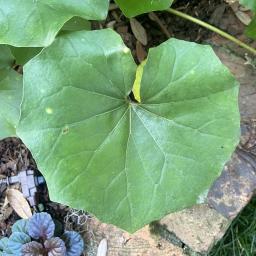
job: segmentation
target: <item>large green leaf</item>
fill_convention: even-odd
[[[104,19],[107,14],[109,0],[67,0],[63,1],[57,0],[14,0],[8,1],[4,0],[0,0],[0,44],[7,44],[20,47],[33,46],[33,47],[48,46],[54,39],[56,35],[63,25],[66,22],[74,16],[79,16],[86,19]]]
[[[0,46],[0,139],[7,137],[16,135],[16,127],[18,122],[20,111],[21,98],[22,90],[22,76],[12,69],[12,65],[14,62],[14,58],[11,53],[9,48],[6,46]]]
[[[254,11],[256,11],[256,1],[254,0],[239,0],[240,2],[240,3]]]
[[[130,1],[124,0],[115,0],[123,12],[127,17],[133,17],[140,14],[146,13],[151,11],[162,10],[166,9],[170,6],[173,1],[173,0],[128,0]]]
[[[105,222],[112,223],[131,232],[154,220],[158,219],[170,212],[176,211],[195,204],[201,197],[219,174],[224,164],[228,160],[238,141],[239,135],[238,84],[228,70],[223,66],[210,47],[172,39],[150,51],[143,73],[140,90],[141,103],[131,102],[128,97],[135,79],[136,66],[129,51],[116,33],[110,30],[77,32],[58,38],[54,43],[25,65],[24,72],[24,95],[18,134],[30,149],[47,181],[51,199],[74,207],[88,210]]]

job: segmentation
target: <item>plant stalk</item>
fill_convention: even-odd
[[[165,11],[193,22],[214,32],[231,41],[235,43],[241,47],[249,51],[253,54],[256,55],[256,49],[253,48],[243,42],[239,40],[227,33],[205,22],[191,16],[179,11],[170,8]]]

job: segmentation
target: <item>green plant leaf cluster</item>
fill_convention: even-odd
[[[29,219],[24,220],[24,219],[16,221],[12,228],[12,233],[9,238],[5,237],[0,240],[0,256],[29,256],[33,255],[37,256],[41,255],[70,256],[80,256],[84,249],[84,242],[80,234],[74,231],[68,231],[62,232],[61,237],[54,237],[55,226],[54,222],[52,218],[48,213],[43,212],[41,213],[36,213]]]
[[[53,0],[18,0],[8,1],[0,0],[0,44],[8,44],[12,46],[0,45],[0,139],[17,134],[30,149],[40,170],[45,176],[52,200],[77,208],[89,211],[105,222],[111,223],[131,232],[170,213],[193,205],[200,202],[230,156],[239,138],[238,84],[228,70],[223,66],[210,47],[172,39],[149,51],[148,59],[138,68],[133,59],[130,51],[115,32],[108,30],[86,32],[90,27],[89,19],[102,19],[106,17],[109,0],[69,0],[65,1]],[[172,2],[171,0],[151,1],[132,1],[115,0],[128,18],[149,11],[166,9]],[[24,249],[29,256],[32,249],[42,250],[43,246],[33,241]],[[82,248],[75,235],[70,233],[65,242],[76,241],[76,247],[72,249],[74,253]],[[24,78],[13,69],[14,65],[24,65]],[[61,245],[61,241],[53,239],[46,245],[53,247]],[[19,229],[28,227],[21,225],[13,228],[19,233]]]
[[[198,202],[218,175],[238,142],[239,136],[238,84],[228,70],[223,66],[210,47],[173,39],[169,40],[157,47],[150,50],[147,61],[144,67],[139,90],[140,103],[132,102],[129,97],[133,86],[137,67],[128,48],[123,43],[120,37],[113,30],[83,31],[64,35],[56,39],[52,44],[24,66],[24,91],[18,135],[30,149],[40,169],[45,176],[52,200],[63,203],[75,208],[83,208],[94,214],[103,221],[114,224],[128,231],[133,232],[152,221],[160,218],[168,213],[188,207]]]
[[[16,127],[19,119],[22,90],[22,76],[13,69],[13,65],[15,60],[10,50],[7,46],[0,45],[0,140],[6,137],[15,136],[16,134]]]
[[[55,0],[11,0],[13,1],[0,0],[0,44],[6,44],[18,47],[44,47],[51,44],[63,25],[65,30],[74,31],[80,26],[81,28],[88,25],[84,19],[91,20],[101,20],[106,18],[109,4],[109,0],[67,0],[63,1]],[[115,0],[126,16],[131,17],[151,11],[167,9],[173,1],[171,0],[128,0]]]

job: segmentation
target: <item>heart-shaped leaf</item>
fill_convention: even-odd
[[[32,216],[29,220],[28,227],[28,232],[31,237],[35,239],[49,239],[54,235],[55,225],[51,217],[48,213],[43,213],[37,213]]]
[[[8,243],[8,247],[13,254],[18,256],[19,255],[21,254],[22,246],[25,244],[30,242],[31,240],[31,239],[26,233],[20,232],[13,232],[9,238]]]
[[[194,205],[219,174],[238,142],[239,136],[238,85],[234,78],[215,55],[211,47],[183,41],[171,39],[150,51],[142,76],[140,94],[141,103],[132,102],[129,97],[135,77],[136,67],[130,52],[125,46],[119,36],[112,30],[77,32],[58,38],[51,46],[44,50],[24,67],[24,84],[25,88],[18,134],[30,149],[46,179],[52,200],[92,212],[104,222],[109,222],[132,232],[146,224],[167,214]]]
[[[44,245],[46,249],[48,252],[48,256],[61,256],[66,255],[66,249],[64,241],[58,237],[55,237],[45,241]],[[79,255],[80,256],[77,251],[77,256]]]
[[[9,48],[0,44],[0,139],[7,137],[16,136],[16,127],[19,119],[21,99],[22,89],[22,76],[12,69],[12,66],[14,62],[14,58],[11,53]]]
[[[28,220],[26,219],[22,219],[17,221],[16,221],[14,225],[12,227],[12,233],[17,232],[22,232],[27,234],[28,232]]]
[[[42,244],[39,243],[35,241],[34,241],[27,243],[22,246],[22,248],[21,252],[22,256],[43,256],[44,249],[42,245]]]
[[[11,0],[13,1],[0,0],[0,44],[7,44],[19,47],[34,46],[32,47],[48,46],[54,39],[56,35],[63,25],[66,22],[74,16],[79,16],[86,19],[103,19],[106,17],[108,8],[109,0],[67,0],[63,1],[57,0]]]
[[[128,0],[130,1],[124,0],[115,0],[124,14],[128,17],[133,17],[140,14],[146,13],[151,11],[162,10],[166,9],[170,6],[173,1],[173,0]]]
[[[66,249],[66,256],[74,256],[81,255],[84,249],[84,242],[80,234],[74,231],[67,231],[63,234],[62,239],[65,243]]]

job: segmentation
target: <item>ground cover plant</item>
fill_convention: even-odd
[[[58,234],[55,228],[55,224],[50,215],[42,212],[43,213],[36,213],[28,220],[25,219],[19,220],[12,226],[12,235],[8,238],[2,238],[0,241],[0,255],[7,256],[15,255],[16,256],[32,256],[30,255],[55,256],[74,256],[81,255],[83,251],[84,247],[84,243],[82,238],[78,232],[72,231],[66,231],[62,234]]]
[[[219,175],[225,163],[230,157],[239,139],[238,83],[209,47],[175,39],[171,39],[150,50],[142,71],[135,83],[137,67],[130,52],[116,32],[111,30],[87,31],[76,31],[85,20],[75,21],[75,29],[67,29],[58,33],[66,21],[75,16],[85,19],[104,19],[108,9],[108,1],[76,1],[61,3],[57,1],[49,1],[48,5],[40,1],[24,1],[0,2],[0,41],[1,45],[0,66],[3,73],[0,82],[0,96],[9,100],[8,104],[1,100],[0,105],[1,128],[0,137],[17,136],[28,146],[47,182],[51,199],[68,205],[72,207],[86,209],[105,222],[114,224],[132,233],[154,220],[159,219],[167,214],[196,204],[204,197],[212,183]],[[143,4],[131,1],[134,5],[129,5],[126,1],[116,0],[128,18],[149,11],[166,9],[172,1],[143,1]],[[20,56],[21,49],[16,47],[37,47],[31,55],[23,57],[19,62],[23,64],[27,62],[23,70],[23,80],[11,67],[16,55]],[[13,12],[25,18],[20,22],[16,22],[17,16]],[[243,1],[255,11],[253,2]],[[168,10],[179,16],[180,12]],[[240,46],[246,46],[234,39]],[[247,47],[252,53],[256,50]],[[20,34],[21,27],[26,29]],[[29,61],[30,57],[40,53]]]

